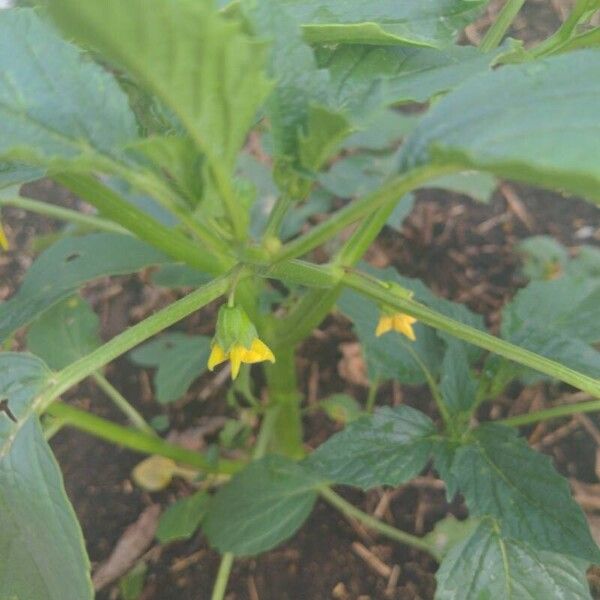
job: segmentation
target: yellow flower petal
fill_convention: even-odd
[[[214,367],[223,362],[227,359],[227,356],[223,350],[218,344],[213,344],[210,355],[208,361],[207,365],[209,370],[212,371]]]
[[[414,332],[412,326],[416,321],[416,319],[410,316],[403,313],[396,313],[393,318],[393,329],[398,332],[404,335],[412,341],[416,341],[416,337]]]
[[[265,361],[275,362],[275,358],[272,352],[268,346],[256,337],[253,341],[250,349],[246,351],[242,359],[246,363],[250,364]]]
[[[242,362],[246,362],[242,359],[247,351],[248,353],[247,349],[240,345],[235,345],[232,349],[229,356],[231,364],[232,369],[231,373],[233,379],[236,379],[239,373],[241,364]]]
[[[393,317],[386,315],[381,315],[378,323],[376,328],[375,335],[378,337],[392,330],[393,328]]]
[[[5,251],[9,249],[9,245],[4,231],[0,222],[0,249],[1,247]]]

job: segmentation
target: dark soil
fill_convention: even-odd
[[[511,184],[498,191],[489,205],[477,204],[467,198],[438,192],[419,192],[418,202],[401,233],[386,229],[370,253],[368,259],[379,266],[392,265],[404,274],[422,279],[440,295],[466,304],[484,316],[492,330],[497,329],[501,307],[525,283],[515,245],[526,236],[550,234],[574,251],[583,243],[600,245],[600,213],[584,201],[566,200],[556,194]],[[228,600],[404,600],[433,598],[435,562],[428,556],[367,532],[320,502],[308,521],[292,539],[269,554],[236,561],[227,594]],[[131,482],[131,470],[142,457],[71,430],[62,430],[51,443],[63,470],[67,490],[80,520],[93,565],[106,560],[127,527],[136,521],[143,509],[157,502],[164,507],[191,491],[187,483],[177,480],[161,494],[146,494]],[[220,559],[199,534],[191,540],[166,546],[155,545],[144,555],[149,568],[141,600],[208,600]],[[316,335],[305,343],[298,356],[299,377],[309,404],[333,392],[347,392],[364,401],[366,388],[339,375],[340,344],[354,341],[349,323],[341,317],[328,317]],[[143,276],[114,278],[91,285],[85,292],[101,316],[105,339],[176,297],[170,292],[152,293]],[[383,518],[406,531],[422,535],[449,512],[463,518],[466,513],[459,500],[449,506],[434,473],[425,473],[421,478],[392,492]],[[597,445],[584,426],[565,428],[565,422],[545,424],[524,432],[554,459],[562,473],[580,482],[598,484],[595,461]],[[56,222],[6,208],[2,217],[14,250],[0,257],[0,299],[10,296],[31,261],[32,239],[55,232]],[[220,387],[205,401],[198,398],[211,377],[205,375],[182,400],[167,409],[173,428],[184,430],[211,416],[229,414]],[[166,410],[153,400],[148,374],[122,358],[111,365],[106,376],[148,419]],[[484,410],[495,418],[549,404],[570,389],[545,384],[526,389],[516,386]],[[378,404],[409,404],[436,415],[425,389],[387,384],[378,391]],[[93,384],[86,381],[64,399],[122,423],[122,418]],[[320,413],[306,418],[307,446],[316,447],[336,428]],[[556,27],[557,17],[547,2],[532,2],[533,37]],[[340,490],[353,503],[372,514],[386,492],[380,489],[364,494],[348,490]],[[70,207],[75,201],[47,181],[28,189],[28,193]],[[359,543],[390,568],[398,566],[399,575],[395,586],[361,556]],[[212,307],[180,325],[187,331],[209,333]],[[99,592],[99,600],[119,597],[115,586]]]

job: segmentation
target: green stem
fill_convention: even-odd
[[[293,200],[290,195],[282,195],[277,200],[270,213],[262,236],[263,240],[267,239],[274,236],[278,236],[280,231],[281,225]]]
[[[375,210],[400,198],[413,189],[432,178],[456,171],[454,167],[429,166],[415,169],[395,178],[377,191],[351,203],[334,214],[327,220],[316,226],[304,235],[284,245],[276,257],[278,261],[301,256],[322,244],[353,223],[368,215],[372,214]]]
[[[322,487],[319,492],[323,499],[347,516],[355,519],[361,522],[369,528],[384,535],[389,538],[401,543],[428,553],[438,560],[440,559],[435,548],[421,538],[404,532],[381,521],[357,508],[327,487]]]
[[[531,54],[535,59],[551,53],[557,50],[571,38],[575,29],[587,12],[591,10],[590,7],[595,4],[595,0],[578,0],[568,17],[555,33],[531,50]]]
[[[211,597],[211,600],[224,600],[226,590],[234,560],[234,555],[231,553],[225,553],[222,557],[217,576]]]
[[[514,19],[524,4],[525,0],[507,0],[492,26],[487,31],[480,44],[480,48],[482,52],[488,52],[494,49],[499,45]]]
[[[13,197],[4,197],[0,196],[0,206],[11,206],[59,220],[69,222],[91,228],[97,230],[118,233],[130,233],[125,229],[112,221],[93,215],[89,215],[73,210],[53,205],[46,202],[24,197],[17,196]]]
[[[600,411],[600,400],[598,401],[590,401],[553,407],[548,409],[541,410],[496,421],[495,422],[510,426],[520,426],[576,414]]]
[[[130,203],[122,199],[119,195],[95,178],[90,176],[64,174],[54,178],[60,183],[97,208],[101,214],[121,225],[141,239],[146,241],[172,258],[211,274],[220,274],[229,265],[223,256],[212,256],[196,243],[175,229],[163,225]]]
[[[452,418],[451,417],[445,402],[440,393],[437,383],[428,368],[411,346],[407,343],[403,343],[403,345],[421,369],[425,377],[432,396],[434,399],[441,416],[447,429],[452,432],[453,428]]]
[[[91,353],[73,363],[55,375],[50,388],[45,392],[41,405],[42,411],[55,399],[67,390],[95,372],[108,363],[137,345],[196,311],[208,304],[226,292],[228,287],[229,276],[222,276],[199,288],[195,291],[121,333]]]
[[[272,428],[272,437],[273,449],[292,458],[300,458],[304,457],[302,424],[300,406],[301,396],[299,392],[296,371],[294,346],[274,346],[273,351],[277,361],[273,364],[266,364],[265,369],[269,395],[269,402],[272,407],[277,409],[274,414]]]
[[[270,442],[272,438],[279,411],[279,406],[272,406],[267,409],[263,418],[253,453],[253,460],[257,460],[263,457],[266,453]]]
[[[600,398],[600,381],[576,371],[566,366],[452,319],[412,300],[401,298],[390,292],[380,285],[374,284],[371,280],[356,273],[347,273],[341,280],[350,288],[378,302],[396,309],[416,318],[426,324],[449,333],[454,336],[526,366],[561,380]]]
[[[207,473],[224,474],[233,474],[242,468],[244,463],[225,459],[213,460],[208,458],[201,454],[170,443],[157,436],[147,434],[137,430],[122,426],[92,414],[60,402],[56,402],[47,408],[47,414],[58,419],[64,425],[70,426],[104,440],[140,453],[163,456],[179,463],[191,466]]]
[[[126,399],[100,372],[92,373],[92,377],[97,384],[129,420],[131,424],[139,430],[151,435],[156,435],[156,433],[143,417]]]

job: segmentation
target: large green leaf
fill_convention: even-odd
[[[468,539],[452,548],[442,562],[436,575],[437,583],[436,600],[539,600],[543,599],[564,600],[585,600],[591,597],[585,574],[587,566],[586,561],[552,552],[534,549],[529,544],[501,537],[497,523],[487,518]]]
[[[470,441],[456,450],[450,470],[466,500],[470,513],[475,516],[492,516],[498,520],[502,535],[530,544],[537,549],[564,553],[594,562],[600,560],[600,553],[590,534],[584,514],[572,498],[567,481],[556,472],[547,457],[530,449],[524,440],[518,438],[515,431],[505,426],[492,424],[482,426],[472,433]]]
[[[250,464],[218,491],[211,503],[203,528],[211,544],[221,552],[231,552],[238,556],[258,554],[274,547],[292,535],[302,524],[310,513],[317,497],[317,489],[321,482],[315,475],[298,464],[279,456],[270,456]]]
[[[0,402],[7,402],[8,413],[0,410],[0,459],[7,456],[18,432],[24,424],[38,408],[40,394],[52,374],[44,362],[33,355],[21,353],[5,352],[0,354]]]
[[[421,0],[417,2],[399,2],[395,0],[380,0],[376,3],[359,0],[281,0],[283,4],[303,27],[305,39],[311,42],[328,43],[407,44],[422,46],[436,46],[448,44],[463,26],[474,20],[479,9],[486,4],[488,0]]]
[[[100,322],[98,317],[88,303],[78,296],[73,296],[58,303],[44,313],[32,323],[27,333],[27,349],[43,359],[48,366],[55,370],[59,370],[96,349],[102,343],[99,333]]]
[[[318,55],[319,65],[330,70],[334,104],[344,109],[355,118],[362,119],[390,105],[414,102],[425,102],[434,96],[452,89],[474,74],[487,71],[500,50],[486,55],[473,46],[451,46],[442,50],[428,48],[348,45],[343,45],[322,50]]]
[[[165,256],[150,246],[130,236],[110,233],[99,233],[75,238],[69,238],[61,240],[42,253],[27,272],[19,290],[12,298],[0,305],[0,340],[4,339],[18,328],[27,324],[34,318],[48,309],[59,300],[69,296],[86,282],[101,276],[123,274],[135,272],[147,266],[168,262]]]
[[[378,410],[374,415],[361,418],[351,423],[341,432],[334,435],[313,453],[308,460],[309,465],[331,482],[356,486],[366,489],[382,485],[396,486],[411,479],[422,470],[430,457],[432,446],[432,437],[436,432],[432,421],[424,414],[406,405],[394,408],[385,407]]]
[[[7,600],[92,600],[93,592],[89,573],[90,569],[80,528],[64,490],[61,473],[52,453],[44,438],[36,417],[30,417],[18,433],[9,453],[0,455],[0,597]]]
[[[126,2],[119,0],[53,0],[49,6],[51,13],[69,35],[81,43],[92,46],[125,68],[175,113],[198,147],[215,164],[222,162],[231,167],[260,105],[270,88],[262,71],[265,58],[265,47],[243,33],[239,22],[219,15],[211,2],[194,0],[130,0]]]
[[[199,491],[189,496],[181,499],[169,506],[165,512],[161,515],[156,534],[157,539],[163,544],[178,540],[182,540],[191,538],[198,528],[208,509],[210,497],[205,491]]]
[[[66,162],[75,161],[83,168],[98,168],[125,160],[123,149],[125,144],[137,136],[137,127],[126,97],[109,73],[93,63],[83,59],[78,49],[62,40],[49,25],[43,22],[34,11],[27,9],[0,10],[0,150],[0,157],[43,167],[59,166]],[[13,183],[39,177],[41,173],[20,167],[11,173]]]
[[[208,358],[210,351],[211,338],[204,336],[191,336],[176,332],[164,334],[158,338],[143,345],[131,352],[129,356],[138,365],[157,368],[154,381],[158,401],[163,404],[175,401],[182,397],[196,378],[206,371]]]
[[[429,162],[489,171],[499,176],[521,180],[545,187],[559,188],[600,202],[600,155],[598,151],[600,95],[600,50],[583,50],[524,64],[507,66],[472,78],[441,100],[421,122],[405,144],[400,167],[406,169]]]

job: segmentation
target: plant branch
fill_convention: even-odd
[[[228,291],[229,275],[225,275],[212,281],[121,333],[91,353],[68,366],[53,377],[51,386],[44,392],[41,404],[42,411],[65,391],[78,383],[108,363],[137,345],[196,311]]]
[[[488,52],[494,49],[499,45],[514,19],[524,4],[525,0],[507,0],[492,26],[488,29],[479,46],[482,52]]]
[[[342,230],[381,207],[400,198],[408,192],[432,178],[456,171],[454,167],[428,166],[415,169],[395,178],[378,190],[364,197],[349,204],[335,213],[327,220],[316,226],[302,236],[284,245],[274,259],[278,261],[301,256],[325,242]]]
[[[223,600],[233,564],[234,556],[232,553],[225,553],[222,557],[211,597],[211,600]]]
[[[126,234],[130,233],[128,230],[113,222],[95,215],[84,214],[74,210],[65,208],[34,199],[19,196],[9,197],[4,197],[0,195],[0,206],[11,206],[59,220],[69,222],[91,228],[96,230]]]
[[[438,560],[440,560],[435,548],[421,538],[409,534],[389,525],[366,513],[357,508],[327,487],[319,488],[319,492],[323,499],[347,516],[355,519],[361,522],[369,528],[384,535],[389,538],[401,543],[428,553]]]
[[[101,372],[94,372],[92,377],[98,385],[112,401],[117,408],[128,418],[131,424],[139,430],[150,435],[156,435],[156,433],[143,417],[126,399],[106,378]]]
[[[170,443],[155,435],[150,435],[131,428],[122,426],[59,401],[48,407],[46,413],[57,419],[64,426],[70,426],[104,440],[144,454],[164,456],[178,462],[198,469],[208,473],[231,475],[241,469],[244,463],[225,459],[214,461],[197,452]]]
[[[600,411],[600,400],[596,400],[558,406],[525,414],[502,419],[494,422],[510,426],[519,426],[526,425],[552,419],[563,417],[575,414]]]

